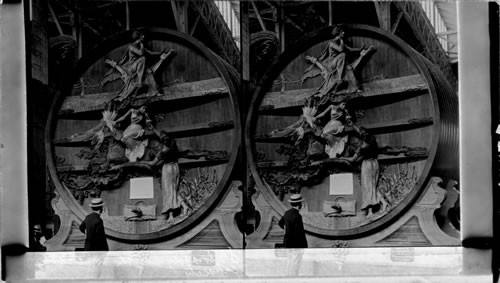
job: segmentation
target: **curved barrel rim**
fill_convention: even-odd
[[[141,28],[146,34],[150,40],[164,40],[177,43],[197,52],[211,63],[229,89],[229,98],[232,102],[234,121],[232,149],[229,160],[226,166],[224,173],[212,195],[206,200],[203,205],[187,218],[181,222],[163,230],[153,232],[137,234],[126,233],[106,228],[106,236],[123,241],[144,241],[170,239],[193,227],[212,211],[227,193],[230,185],[230,179],[236,163],[241,143],[241,129],[239,104],[235,86],[221,59],[202,43],[196,39],[182,33],[164,28]],[[45,147],[47,155],[47,164],[49,168],[50,176],[58,193],[79,221],[83,221],[87,213],[77,201],[69,190],[61,183],[54,160],[54,152],[52,140],[54,134],[57,118],[57,112],[66,97],[71,91],[75,82],[98,60],[115,49],[130,43],[131,36],[134,30],[130,30],[114,35],[101,43],[87,56],[80,59],[62,86],[58,88],[54,98],[48,115],[45,133]]]
[[[374,233],[396,221],[402,214],[409,210],[425,189],[430,176],[429,175],[433,166],[437,151],[441,125],[437,94],[430,74],[424,62],[413,53],[417,53],[406,43],[395,35],[376,27],[358,24],[341,24],[348,35],[354,36],[367,34],[374,38],[381,38],[408,56],[426,82],[434,111],[433,136],[426,164],[419,177],[414,187],[401,203],[384,216],[368,224],[355,228],[339,230],[332,230],[316,227],[304,222],[305,229],[308,233],[329,238],[354,238]],[[270,68],[262,77],[253,94],[245,125],[245,140],[247,157],[252,174],[256,184],[260,191],[271,206],[280,216],[284,214],[287,208],[279,201],[268,186],[264,183],[257,170],[255,155],[256,149],[253,140],[253,132],[256,126],[258,114],[258,109],[265,95],[270,88],[273,81],[287,65],[310,48],[325,41],[330,40],[333,27],[329,26],[309,34],[300,39],[295,45],[287,49],[275,60]]]

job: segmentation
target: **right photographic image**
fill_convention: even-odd
[[[457,25],[456,3],[427,1],[376,2],[296,1],[249,1],[248,6],[248,28],[250,35],[250,82],[253,87],[253,95],[248,107],[245,132],[246,152],[251,175],[248,185],[251,198],[247,217],[257,220],[245,239],[247,248],[302,248],[452,246],[460,246],[459,124],[458,120]]]

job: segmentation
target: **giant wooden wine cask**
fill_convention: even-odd
[[[78,223],[90,212],[89,203],[93,197],[100,197],[106,202],[103,217],[107,235],[119,241],[138,242],[163,240],[182,235],[205,217],[226,194],[240,144],[240,117],[236,90],[239,77],[232,68],[200,42],[184,34],[164,29],[144,29],[144,45],[148,50],[160,52],[173,49],[156,70],[152,69],[161,56],[146,56],[144,75],[159,84],[159,93],[144,90],[152,85],[151,81],[146,81],[122,100],[116,101],[117,94],[123,94],[124,76],[119,76],[103,85],[103,80],[112,67],[105,60],[110,59],[123,67],[129,74],[135,70],[127,64],[128,47],[132,42],[133,31],[124,32],[106,40],[79,62],[71,77],[56,95],[47,124],[46,145],[50,175],[57,192],[74,214]],[[156,130],[165,132],[175,140],[179,152],[177,161],[180,171],[174,189],[176,206],[171,215],[160,213],[165,209],[163,199],[168,192],[161,178],[172,176],[172,167],[154,166],[146,162],[154,162],[155,152],[147,160],[146,155],[154,146],[161,149],[162,142],[148,126],[141,129],[141,135],[136,141],[146,144],[145,153],[136,159],[128,159],[122,153],[128,149],[119,137],[115,138],[108,136],[112,127],[103,122],[104,110],[117,112],[111,120],[116,120],[130,110],[136,110],[146,104],[146,113]],[[137,178],[146,178],[153,189],[143,197],[132,192],[131,181]],[[130,119],[128,118],[113,126],[124,136]]]
[[[340,155],[337,159],[306,160],[311,147],[303,148],[289,138],[290,132],[285,132],[300,119],[305,99],[317,95],[324,79],[320,76],[302,81],[302,76],[311,63],[305,60],[306,54],[319,59],[332,37],[332,26],[308,35],[286,50],[263,77],[253,96],[246,124],[246,144],[249,163],[257,189],[279,217],[291,206],[287,200],[291,194],[300,192],[305,200],[305,208],[301,210],[306,231],[319,237],[334,238],[355,238],[374,233],[392,223],[413,205],[425,189],[431,176],[458,179],[458,98],[438,68],[393,34],[374,27],[363,25],[344,25],[346,44],[355,48],[373,46],[370,53],[364,57],[353,72],[360,86],[358,91],[353,92],[340,86],[330,94],[330,100],[321,102],[316,110],[316,116],[327,108],[330,102],[343,96],[355,125],[362,127],[375,138],[378,145],[377,158],[379,174],[376,181],[377,193],[382,195],[388,206],[383,210],[383,205],[378,199],[371,208],[372,213],[368,218],[366,206],[362,209],[365,196],[362,187],[362,174],[359,163],[349,170],[339,165],[344,164]],[[357,58],[347,53],[346,64],[350,64]],[[341,178],[352,183],[338,188]],[[345,133],[353,133],[353,128],[345,125]],[[321,122],[319,128],[327,122]]]

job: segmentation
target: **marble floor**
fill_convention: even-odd
[[[72,281],[85,282],[188,282],[192,281],[201,282],[327,282],[493,282],[490,269],[491,251],[468,250],[460,247],[403,247],[398,248],[354,248],[290,250],[286,249],[226,250],[188,250],[108,252],[51,252],[29,253],[22,256],[7,257],[5,266],[6,282],[68,282]]]

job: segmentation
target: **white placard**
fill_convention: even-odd
[[[352,195],[353,193],[353,174],[351,173],[341,173],[337,174],[334,174],[330,175],[330,187],[329,194],[332,195]]]
[[[154,197],[154,193],[153,178],[151,177],[144,177],[142,178],[134,178],[130,179],[130,199],[149,199]]]

